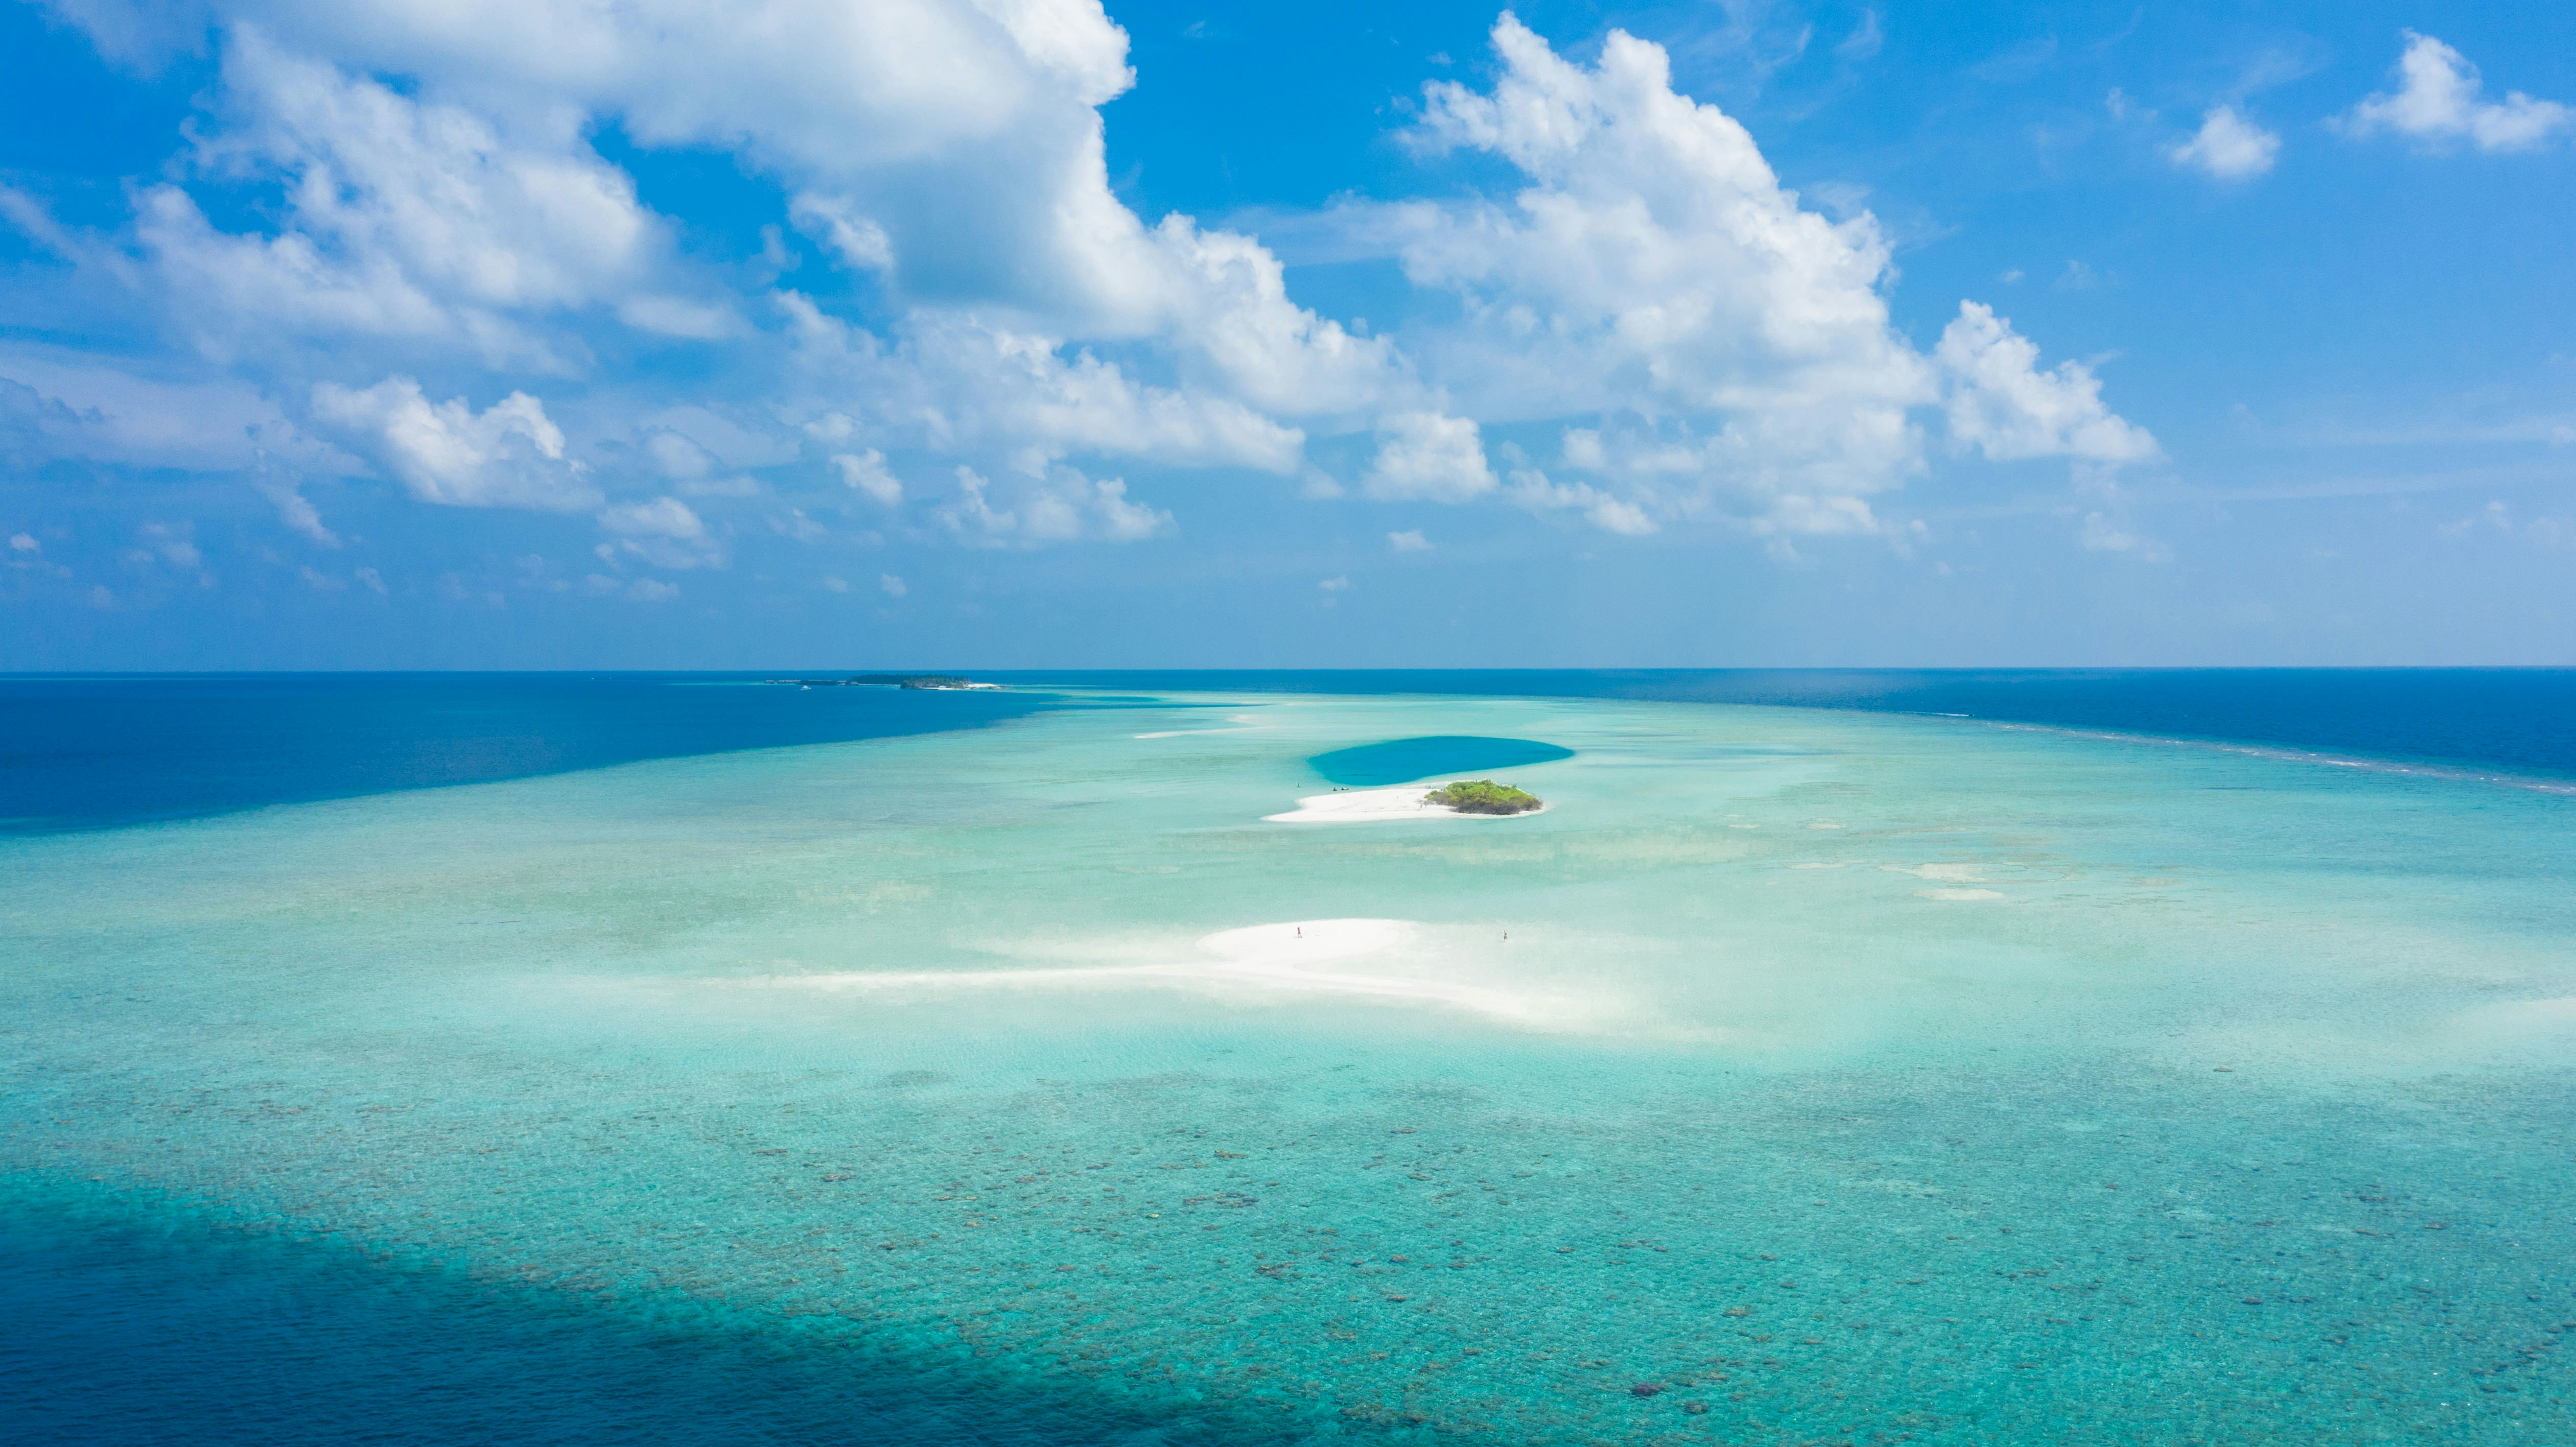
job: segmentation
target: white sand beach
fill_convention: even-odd
[[[1464,814],[1448,807],[1426,803],[1425,795],[1454,781],[1427,781],[1398,787],[1343,791],[1299,798],[1298,809],[1264,817],[1264,822],[1299,823],[1351,823],[1422,819],[1498,819],[1521,818],[1545,812],[1545,805],[1521,815]]]

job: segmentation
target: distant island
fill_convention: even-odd
[[[1423,803],[1449,808],[1460,813],[1492,815],[1510,815],[1534,811],[1542,807],[1542,801],[1535,796],[1517,788],[1487,780],[1457,781],[1423,795]]]
[[[866,674],[840,678],[778,678],[765,680],[770,683],[808,687],[839,686],[890,686],[909,689],[950,690],[995,688],[999,685],[979,683],[962,676],[929,674],[913,675],[883,674]]]

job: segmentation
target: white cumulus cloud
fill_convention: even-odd
[[[686,504],[675,498],[663,497],[647,501],[617,505],[603,510],[599,519],[603,527],[614,533],[685,539],[699,538],[705,535],[704,523]]]
[[[2357,104],[2344,120],[2344,128],[2355,137],[2389,132],[2434,145],[2467,140],[2479,149],[2492,152],[2529,150],[2564,131],[2576,130],[2576,108],[2513,91],[2501,102],[2484,100],[2481,73],[2460,52],[2436,38],[2409,30],[2397,70],[2399,85],[2394,92],[2375,93]]]
[[[2158,454],[2152,435],[2108,410],[2101,400],[2099,379],[2083,364],[2070,360],[2051,371],[2038,370],[2039,349],[1987,306],[1963,301],[1959,314],[1945,329],[1934,353],[1946,377],[1949,435],[1958,446],[1975,448],[1994,461],[2060,456],[2087,463],[2116,464],[2143,461]]]
[[[2166,155],[2177,165],[2200,170],[2217,179],[2230,181],[2250,179],[2271,170],[2280,148],[2280,136],[2260,127],[2226,104],[2207,110],[2200,130],[2187,140],[2169,148]]]
[[[418,500],[442,505],[580,511],[596,505],[601,496],[585,464],[566,455],[565,437],[535,397],[515,391],[477,414],[463,397],[432,404],[412,377],[395,376],[362,391],[326,383],[315,388],[312,411],[319,422],[342,430],[351,446],[380,463]]]
[[[829,314],[801,294],[780,293],[777,304],[789,320],[805,408],[819,418],[849,418],[851,430],[936,450],[1006,458],[1024,470],[1041,468],[1075,453],[1132,457],[1181,466],[1239,465],[1279,473],[1293,472],[1302,456],[1305,434],[1222,394],[1141,383],[1119,365],[1078,349],[1068,355],[1061,338],[1012,330],[971,317],[923,314],[911,319],[908,332],[892,342]]]
[[[1430,151],[1480,151],[1510,164],[1525,182],[1505,199],[1344,207],[1342,225],[1392,248],[1415,285],[1455,296],[1463,320],[1403,334],[1424,378],[1452,400],[1445,414],[1486,424],[1559,419],[1566,430],[1565,477],[1517,477],[1508,499],[1535,510],[1576,509],[1604,530],[1638,535],[1679,519],[1719,520],[1758,534],[1878,532],[1870,500],[1926,471],[1924,414],[1938,407],[1983,451],[2088,456],[2126,423],[2104,410],[2084,368],[2040,373],[2034,346],[1982,347],[1969,377],[1918,350],[1890,324],[1891,244],[1867,211],[1832,220],[1783,186],[1739,121],[1676,90],[1663,48],[1614,30],[1591,66],[1564,58],[1508,12],[1492,30],[1501,71],[1488,90],[1445,81],[1428,86],[1416,141]],[[1463,449],[1398,433],[1363,484],[1372,495],[1467,497],[1495,489],[1480,460],[1437,465]],[[2042,446],[2023,413],[2071,390],[2094,402],[2094,424]]]
[[[1128,499],[1123,479],[1095,480],[1070,467],[1056,466],[1039,477],[1007,478],[999,486],[970,467],[957,467],[958,494],[938,510],[939,519],[963,540],[982,547],[1031,548],[1078,541],[1135,542],[1174,530],[1172,514]]]
[[[2037,346],[1973,302],[1929,355],[1891,325],[1892,245],[1852,188],[1819,210],[1783,184],[1738,120],[1677,90],[1662,47],[1612,30],[1594,61],[1568,59],[1508,12],[1494,26],[1491,82],[1431,84],[1409,139],[1426,152],[1471,153],[1506,185],[1488,195],[1338,206],[1324,221],[1401,265],[1405,322],[1385,334],[1298,303],[1280,255],[1248,229],[1134,210],[1109,183],[1104,107],[1134,84],[1127,37],[1097,0],[770,0],[749,9],[678,0],[195,0],[183,7],[49,0],[112,56],[137,64],[192,48],[216,60],[186,152],[141,187],[123,230],[95,244],[8,193],[0,207],[47,250],[109,277],[277,416],[304,415],[424,502],[598,514],[610,563],[719,564],[755,498],[824,475],[976,547],[1131,541],[1175,531],[1172,513],[1129,497],[1125,472],[1159,495],[1153,468],[1253,471],[1377,499],[1509,503],[1631,536],[1698,521],[1762,535],[1884,532],[1872,501],[1926,474],[1945,432],[1953,453],[2111,464],[2154,454],[2080,363],[2043,368]],[[754,258],[646,206],[603,135],[641,149],[724,153],[771,198]],[[2222,106],[2174,159],[2228,177],[2268,165],[2278,140]],[[316,442],[277,462],[280,516],[318,542],[327,534],[292,485],[330,450]],[[1510,451],[1507,488],[1485,448],[1515,429],[1567,439],[1544,474]],[[500,403],[432,402],[414,377]],[[686,366],[638,365],[650,350],[680,350]]]
[[[227,44],[218,122],[201,133],[193,160],[198,176],[217,181],[276,180],[285,204],[273,232],[230,233],[215,228],[190,192],[175,183],[150,187],[140,197],[135,236],[179,312],[208,351],[224,356],[271,336],[361,335],[469,349],[494,362],[561,371],[566,347],[528,325],[529,317],[606,300],[647,330],[711,336],[724,330],[722,309],[651,293],[664,245],[661,224],[638,204],[632,180],[597,157],[577,133],[575,116],[559,113],[518,119],[507,137],[496,118],[451,104],[430,103],[283,48],[256,25],[243,25]]]
[[[747,15],[671,0],[600,6],[585,0],[380,0],[338,7],[293,0],[211,0],[201,8],[153,13],[112,0],[59,0],[57,8],[119,59],[210,48],[222,62],[188,164],[140,193],[129,242],[167,306],[210,355],[353,390],[352,369],[420,370],[428,351],[462,352],[500,373],[591,374],[623,328],[816,360],[819,310],[768,333],[747,319],[721,273],[676,254],[670,225],[639,202],[633,180],[587,139],[608,126],[636,144],[725,150],[785,194],[784,217],[880,290],[882,320],[838,320],[843,367],[806,367],[808,416],[836,412],[861,424],[832,454],[902,442],[994,467],[1038,471],[1078,454],[1293,472],[1306,435],[1288,419],[1326,415],[1356,426],[1412,394],[1406,364],[1391,342],[1359,334],[1289,299],[1281,263],[1255,239],[1180,216],[1140,217],[1109,189],[1101,106],[1133,84],[1125,35],[1094,0],[776,0]],[[246,228],[206,192],[273,186],[282,199]],[[360,339],[340,360],[310,344],[323,336]],[[756,491],[711,475],[686,490]]]
[[[1585,482],[1554,482],[1544,473],[1533,468],[1513,471],[1507,494],[1511,500],[1534,511],[1577,509],[1595,526],[1610,532],[1634,537],[1658,531],[1656,522],[1638,505]]]
[[[1394,414],[1380,422],[1380,445],[1362,481],[1367,496],[1382,500],[1419,500],[1454,503],[1470,501],[1494,489],[1498,483],[1485,455],[1477,422],[1429,411]]]
[[[845,453],[835,454],[829,459],[844,483],[886,506],[897,506],[903,498],[903,484],[887,469],[883,454],[874,448],[858,454]]]
[[[1866,212],[1838,223],[1799,205],[1736,119],[1674,91],[1664,49],[1614,30],[1591,68],[1562,58],[1509,14],[1492,33],[1504,70],[1489,93],[1446,82],[1429,87],[1420,138],[1430,147],[1487,151],[1513,164],[1529,181],[1508,203],[1404,209],[1403,265],[1418,284],[1457,292],[1469,319],[1455,335],[1424,341],[1437,380],[1483,418],[1561,416],[1579,409],[1693,421],[1688,443],[1704,454],[1686,506],[1708,511],[1719,493],[1735,495],[1734,511],[1766,512],[1780,495],[1866,493],[1894,485],[1910,472],[1919,445],[1905,414],[1933,397],[1930,368],[1890,327],[1881,288],[1889,273],[1890,246]]]

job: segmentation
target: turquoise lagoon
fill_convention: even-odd
[[[708,1398],[872,1402],[881,1440],[1713,1442],[2552,1442],[2576,1438],[2560,1341],[2574,1331],[2576,797],[2503,784],[1965,721],[1606,700],[1075,693],[1074,705],[964,732],[777,748],[2,842],[0,1206],[69,1243],[130,1240],[194,1261],[234,1253],[425,1304],[410,1340],[502,1317],[537,1361],[574,1361],[592,1338],[686,1359]],[[1307,760],[1339,749],[1436,736],[1538,741],[1572,754],[1502,772],[1550,802],[1536,817],[1289,826],[1261,821],[1328,787]],[[798,1440],[784,1417],[730,1440]]]

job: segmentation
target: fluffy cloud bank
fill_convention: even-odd
[[[1559,467],[1588,481],[1517,475],[1512,498],[1534,508],[1576,508],[1605,530],[1636,534],[1674,517],[1730,518],[1758,533],[1869,532],[1879,526],[1868,501],[1922,472],[1928,409],[1944,407],[1954,439],[1995,459],[2051,456],[2127,462],[2153,453],[2144,433],[2106,411],[2085,369],[2037,372],[2038,349],[1973,302],[1928,358],[1892,327],[1884,292],[1892,280],[1891,245],[1869,214],[1832,222],[1783,187],[1740,122],[1674,91],[1663,48],[1614,30],[1593,66],[1568,60],[1507,12],[1492,31],[1501,74],[1489,92],[1450,82],[1430,85],[1416,141],[1431,151],[1477,150],[1510,163],[1528,183],[1506,199],[1384,207],[1364,224],[1394,238],[1412,281],[1456,295],[1465,320],[1453,329],[1405,338],[1460,407],[1489,423],[1590,413],[1600,420],[1566,428]],[[1495,486],[1453,434],[1438,448],[1398,433],[1368,480],[1371,495],[1465,499]]]
[[[171,183],[148,188],[139,200],[135,239],[178,322],[213,356],[360,336],[392,343],[414,364],[445,349],[463,349],[492,367],[562,373],[576,368],[575,348],[542,327],[547,317],[601,305],[643,331],[710,338],[730,329],[726,307],[658,290],[675,282],[664,225],[637,203],[633,182],[579,139],[575,112],[497,120],[455,104],[416,100],[377,81],[288,51],[247,22],[228,37],[216,124],[199,132],[190,163],[207,183],[277,181],[286,202],[273,232],[219,231],[187,190]]]
[[[223,77],[181,180],[147,189],[113,262],[147,289],[208,360],[258,376],[273,392],[345,401],[388,373],[507,376],[541,413],[546,378],[600,379],[609,354],[668,341],[714,343],[741,371],[794,377],[804,419],[848,418],[841,442],[927,449],[1040,480],[1068,454],[1132,457],[1174,467],[1296,468],[1310,416],[1359,426],[1410,389],[1396,349],[1291,303],[1279,261],[1255,241],[1171,215],[1149,226],[1109,191],[1100,106],[1130,85],[1125,37],[1094,0],[780,0],[751,15],[665,0],[604,8],[574,0],[316,5],[297,0],[225,0],[196,10],[57,0],[113,56],[212,45]],[[679,255],[673,222],[640,204],[634,182],[587,139],[608,125],[642,144],[729,150],[781,192],[780,221],[817,237],[877,315],[828,312],[829,295],[740,296],[737,278]],[[423,500],[565,497],[530,482],[457,481],[389,442],[371,455]],[[238,185],[283,188],[267,227],[227,231],[199,193]],[[1139,353],[1124,364],[1094,354],[1095,342]],[[1142,535],[1130,519],[1098,535]]]
[[[1130,495],[1126,475],[1158,493],[1187,468],[1306,480],[1309,494],[1400,504],[1509,504],[1632,536],[1697,521],[1764,535],[1883,532],[1882,499],[1947,456],[2118,467],[2156,454],[2080,363],[2048,366],[2006,319],[1970,301],[1927,353],[1891,324],[1892,247],[1872,216],[1828,219],[1783,185],[1740,122],[1675,90],[1663,48],[1615,30],[1590,64],[1563,56],[1508,12],[1495,24],[1492,85],[1431,84],[1410,140],[1427,153],[1476,152],[1517,177],[1506,193],[1344,208],[1338,217],[1380,239],[1434,319],[1378,336],[1296,303],[1281,260],[1252,235],[1130,210],[1109,187],[1102,107],[1133,84],[1125,35],[1094,0],[773,0],[748,12],[680,0],[207,0],[198,7],[50,0],[114,58],[210,48],[222,78],[170,179],[141,189],[125,234],[46,243],[128,290],[202,360],[427,503],[591,514],[605,559],[674,569],[723,561],[729,509],[778,511],[783,477],[826,490],[857,527],[994,547],[1145,540],[1178,530],[1173,511]],[[605,133],[638,147],[724,151],[775,198],[760,258],[711,258],[601,150]],[[2221,108],[2175,159],[2226,176],[2259,172],[2278,142]],[[835,515],[811,493],[769,530],[809,540]],[[658,421],[679,407],[732,431],[733,448]]]

